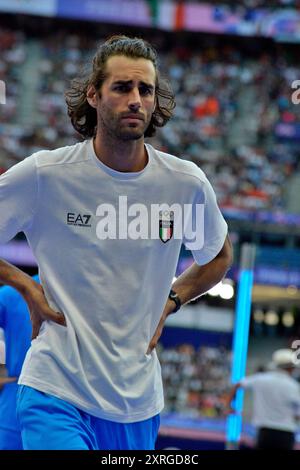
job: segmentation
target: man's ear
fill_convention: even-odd
[[[87,100],[91,107],[96,108],[97,108],[98,98],[98,94],[94,86],[95,85],[90,85],[87,90],[87,95],[86,93]]]

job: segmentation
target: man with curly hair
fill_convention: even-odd
[[[221,280],[231,263],[231,247],[227,234],[227,226],[218,208],[213,190],[202,171],[192,163],[161,152],[144,142],[144,138],[154,135],[156,128],[164,126],[172,115],[175,104],[173,93],[159,75],[156,51],[143,39],[115,36],[101,44],[94,57],[92,71],[88,76],[75,79],[66,95],[69,116],[75,128],[85,140],[72,146],[36,153],[12,168],[0,178],[0,242],[8,242],[18,231],[24,231],[38,262],[41,285],[36,284],[30,277],[8,263],[0,261],[0,281],[16,288],[23,296],[29,307],[33,328],[33,340],[21,373],[18,407],[24,449],[154,449],[163,402],[161,371],[155,348],[168,315],[178,310],[181,305],[205,292]],[[187,246],[192,239],[180,217],[180,210],[186,207],[192,208],[186,220],[196,224],[196,232],[202,233],[202,242],[190,245],[195,263],[172,284],[182,243]],[[197,221],[198,206],[203,217]]]

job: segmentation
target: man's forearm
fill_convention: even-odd
[[[231,388],[226,398],[226,406],[229,407],[231,406],[231,402],[232,402],[236,395],[237,390],[241,387],[241,384],[239,383],[235,383]]]
[[[24,297],[34,282],[31,277],[16,267],[5,261],[0,259],[0,283],[10,286],[14,288]]]
[[[180,275],[173,285],[172,287],[179,297],[182,303],[183,304],[201,295],[206,292],[223,279],[224,276],[232,264],[232,247],[229,238],[227,237],[223,247],[219,254],[210,262],[204,266],[200,266],[195,263]]]

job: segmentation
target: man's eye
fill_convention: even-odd
[[[140,90],[140,94],[143,95],[151,95],[152,93],[152,89],[151,89],[147,87],[142,87]]]
[[[121,92],[126,92],[128,91],[128,87],[124,85],[120,85],[116,87],[115,86],[115,90]]]

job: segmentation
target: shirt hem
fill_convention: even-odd
[[[101,410],[97,407],[92,406],[85,402],[74,398],[73,396],[61,391],[52,385],[30,379],[26,379],[26,377],[22,377],[18,383],[22,385],[28,386],[47,394],[55,396],[55,397],[66,401],[85,412],[98,418],[120,423],[132,423],[146,420],[160,413],[164,407],[164,401],[161,402],[146,413],[142,412],[132,413],[128,414],[124,413],[120,414]]]

